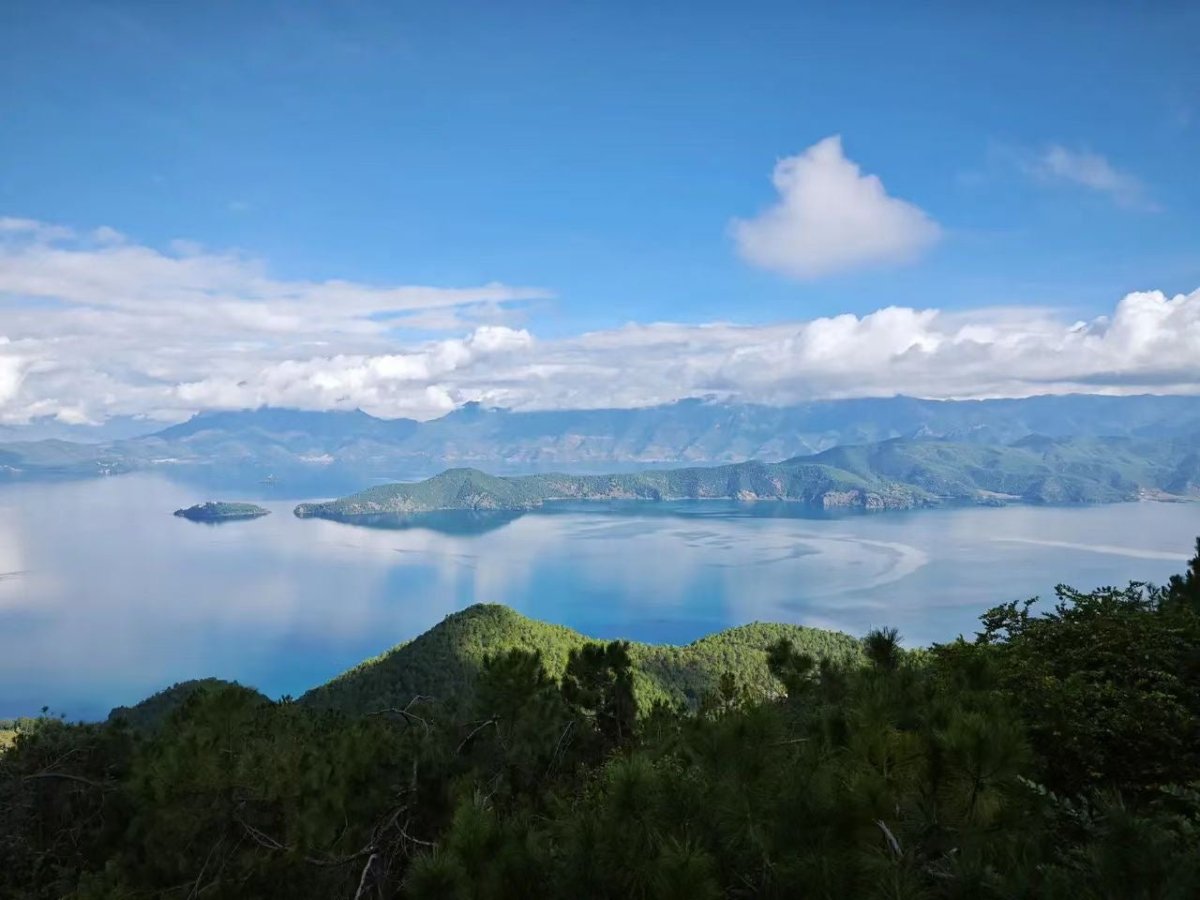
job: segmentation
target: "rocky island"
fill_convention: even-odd
[[[524,511],[555,501],[628,500],[662,501],[704,499],[795,502],[819,509],[895,510],[959,503],[994,505],[1009,503],[1098,503],[1140,499],[1195,498],[1200,495],[1200,459],[1189,441],[1144,442],[1127,439],[1053,439],[1036,436],[1005,446],[984,446],[936,440],[894,440],[844,447],[774,463],[756,462],[608,475],[543,474],[509,477],[494,476],[472,468],[455,468],[421,482],[381,485],[334,501],[299,504],[295,516],[350,520],[382,515],[406,515],[448,510],[487,511]]]
[[[193,521],[209,523],[253,519],[261,517],[269,514],[269,510],[251,503],[237,502],[208,501],[204,503],[175,511],[173,515]]]

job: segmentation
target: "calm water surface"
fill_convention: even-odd
[[[295,499],[262,501],[274,514],[263,519],[209,526],[172,517],[173,509],[210,498],[253,499],[251,491],[199,490],[161,477],[140,475],[73,483],[0,486],[0,716],[33,713],[45,704],[72,717],[96,717],[178,680],[210,675],[239,680],[273,695],[296,694],[435,624],[448,613],[476,602],[502,602],[530,616],[568,625],[595,636],[684,643],[718,629],[755,620],[796,622],[860,633],[872,625],[896,625],[911,645],[973,632],[979,612],[998,602],[1050,593],[1059,580],[1086,587],[1138,579],[1160,581],[1182,568],[1200,528],[1200,505],[1143,503],[1083,508],[970,508],[832,517],[808,516],[792,505],[701,502],[656,505],[592,504],[493,520],[448,514],[424,527],[381,529],[292,517]]]

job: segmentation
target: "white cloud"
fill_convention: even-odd
[[[11,343],[7,337],[0,335],[0,409],[16,396],[21,385],[23,373],[22,361],[20,357],[6,353],[4,348]]]
[[[446,413],[458,405],[443,385],[458,378],[469,378],[471,370],[485,362],[501,363],[502,358],[530,350],[534,340],[527,331],[498,326],[482,326],[465,338],[430,342],[406,352],[377,355],[341,355],[279,362],[262,366],[251,373],[232,377],[211,376],[180,385],[175,393],[182,403],[197,408],[251,408],[265,405],[314,408],[352,407],[378,409],[403,408],[406,414],[424,418]]]
[[[939,240],[941,229],[923,210],[908,202],[888,195],[878,176],[863,174],[858,166],[844,156],[839,135],[824,139],[798,155],[781,160],[774,168],[772,179],[779,196],[777,203],[750,220],[735,219],[730,228],[741,257],[754,265],[802,280],[862,266],[912,261]]]
[[[1146,188],[1142,181],[1133,175],[1119,171],[1104,156],[1084,151],[1073,151],[1060,145],[1051,145],[1036,160],[1026,166],[1027,171],[1044,182],[1065,182],[1107,195],[1117,204],[1128,208],[1153,211],[1159,208],[1148,197]]]
[[[341,281],[301,282],[273,279],[258,260],[196,248],[167,255],[129,241],[101,246],[24,227],[16,240],[0,239],[0,336],[0,422],[18,422],[50,414],[75,423],[131,414],[178,420],[199,409],[284,405],[310,409],[361,408],[381,416],[433,417],[469,400],[521,409],[642,406],[707,394],[776,405],[821,398],[907,394],[930,397],[1021,396],[1072,391],[1200,393],[1200,291],[1171,297],[1156,291],[1128,294],[1109,315],[1075,323],[1047,310],[1013,307],[958,313],[894,305],[864,316],[846,315],[762,325],[639,323],[572,336],[539,340],[535,326],[517,327],[502,320],[514,300],[545,293],[491,284],[467,289],[373,286]],[[392,325],[419,321],[456,332],[453,336],[407,338]]]
[[[170,254],[128,242],[116,242],[113,229],[98,229],[99,245],[69,243],[69,233],[22,220],[0,220],[0,296],[30,299],[48,299],[89,308],[101,308],[139,314],[182,316],[203,327],[255,329],[269,335],[284,332],[381,332],[388,329],[388,317],[420,311],[548,297],[547,291],[493,283],[471,288],[373,286],[341,280],[287,281],[270,278],[263,262],[233,253],[212,253],[191,242],[175,241]],[[23,227],[3,229],[3,222],[15,222]]]
[[[405,352],[374,356],[320,356],[263,367],[246,366],[236,375],[205,378],[181,388],[182,405],[240,407],[268,404],[321,408],[358,406],[380,415],[437,416],[468,400],[519,409],[630,407],[670,402],[688,396],[715,395],[749,402],[786,404],[815,399],[905,394],[946,398],[994,397],[1083,391],[1107,393],[1200,392],[1200,290],[1170,299],[1160,292],[1132,293],[1119,302],[1112,316],[1081,323],[1061,320],[1047,311],[1005,308],[969,314],[889,307],[861,317],[848,315],[762,326],[655,324],[637,324],[551,341],[536,341],[525,331],[502,328],[479,329],[469,337],[427,344]]]

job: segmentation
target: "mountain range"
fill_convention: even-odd
[[[873,444],[895,438],[944,440],[962,445],[1007,446],[1028,437],[1075,438],[1185,439],[1200,432],[1200,397],[1067,395],[995,400],[941,401],[905,397],[821,401],[784,407],[739,404],[696,399],[647,408],[550,411],[512,411],[469,404],[435,420],[381,419],[360,411],[311,412],[277,408],[205,413],[153,433],[92,443],[65,439],[21,440],[23,431],[9,427],[0,437],[0,472],[9,477],[79,477],[151,469],[229,472],[300,479],[315,474],[341,473],[352,483],[428,476],[447,467],[483,467],[498,473],[550,471],[601,472],[684,464],[713,464],[810,456],[839,446]]]

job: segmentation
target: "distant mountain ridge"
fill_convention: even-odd
[[[726,499],[748,501],[792,501],[822,508],[905,509],[954,502],[993,504],[1005,502],[1112,502],[1137,498],[1200,495],[1200,469],[1194,440],[1138,440],[1126,438],[1065,439],[1036,438],[1003,448],[941,441],[893,439],[875,444],[844,446],[778,463],[751,462],[714,466],[602,475],[539,474],[511,477],[494,476],[471,468],[451,469],[425,481],[377,486],[334,501],[299,504],[295,509],[296,516],[349,520],[388,515],[410,515],[450,510],[488,511],[532,509],[553,501]]]
[[[965,444],[1006,445],[1036,435],[1050,439],[1112,437],[1170,439],[1200,433],[1200,397],[1067,395],[1008,400],[942,401],[906,397],[820,401],[784,407],[690,400],[647,408],[518,412],[469,404],[436,420],[381,419],[360,411],[311,412],[277,408],[206,413],[148,435],[94,445],[59,440],[0,442],[0,472],[11,477],[82,476],[161,468],[235,467],[267,474],[339,470],[364,480],[431,474],[445,467],[480,467],[502,472],[559,470],[598,471],[654,465],[706,464],[785,459],[822,452],[836,446],[870,444],[894,438],[933,438]]]

